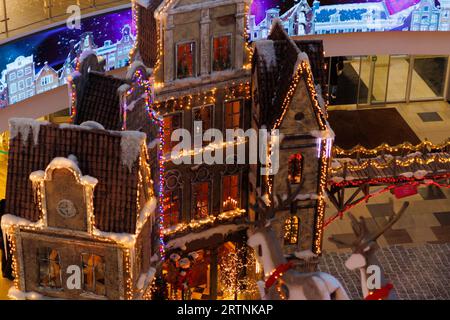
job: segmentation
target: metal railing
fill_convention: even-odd
[[[79,5],[82,14],[122,4],[130,3],[130,0],[25,0],[0,0],[0,36],[5,37],[12,36],[12,32],[22,31],[26,31],[27,29],[39,24],[46,24],[61,21],[68,17],[67,8],[72,5]]]

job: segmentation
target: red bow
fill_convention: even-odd
[[[381,300],[387,298],[390,292],[393,288],[393,286],[390,282],[383,287],[374,291],[366,297],[365,296],[365,300]]]

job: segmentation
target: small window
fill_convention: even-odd
[[[11,94],[15,94],[17,91],[17,85],[16,83],[12,83],[10,86],[11,90],[10,88],[10,92]]]
[[[218,37],[213,37],[213,71],[219,71],[226,70],[231,68],[231,36],[222,36]]]
[[[181,192],[180,188],[177,188],[173,190],[166,190],[164,193],[164,199],[163,203],[164,213],[164,228],[166,228],[177,224],[181,222]]]
[[[19,90],[23,90],[25,87],[25,82],[22,80],[21,79],[18,83],[18,88]]]
[[[173,114],[165,116],[164,119],[164,146],[163,153],[165,154],[171,152],[172,148],[180,142],[177,141],[172,141],[171,136],[173,132],[177,129],[180,129],[182,126],[182,114],[179,112]]]
[[[285,245],[290,245],[299,243],[298,242],[299,220],[297,216],[291,216],[285,220],[284,231],[284,241]]]
[[[222,207],[223,205],[223,211],[227,211],[236,209],[239,205],[239,175],[228,175],[223,177],[222,196],[223,202]]]
[[[30,78],[29,76],[26,80],[26,85],[27,87],[31,87],[33,83],[31,76]]]
[[[177,49],[176,55],[177,59],[177,79],[181,79],[195,76],[195,42],[188,42],[190,43],[178,44]]]
[[[213,107],[212,105],[208,105],[206,106],[198,107],[193,109],[194,132],[194,139],[196,139],[200,141],[203,141],[203,146],[204,146],[210,143],[206,141],[205,140],[204,142],[202,138],[204,133],[205,132],[212,127],[212,111]],[[194,122],[201,122],[201,127]]]
[[[294,154],[289,157],[288,168],[288,175],[289,181],[293,184],[298,184],[301,182],[302,176],[303,158],[301,154]]]
[[[194,219],[201,219],[206,218],[209,214],[209,182],[202,182],[193,184],[193,189],[192,193],[193,201],[193,213]]]
[[[227,102],[225,104],[225,129],[237,129],[240,127],[241,117],[241,103],[240,99],[235,101]]]
[[[22,71],[24,70],[18,70],[17,73],[17,77],[19,78],[23,77],[24,72]]]
[[[83,290],[89,292],[99,295],[104,296],[106,295],[105,280],[105,266],[104,262],[103,257],[93,254],[83,253],[82,256],[83,280]]]
[[[54,289],[61,288],[61,267],[59,254],[57,250],[48,247],[38,248],[39,275],[39,285],[45,288],[49,288]]]
[[[27,75],[31,74],[31,67],[29,66],[25,68],[25,75]]]

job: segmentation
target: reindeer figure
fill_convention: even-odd
[[[295,300],[348,300],[349,298],[339,281],[331,275],[323,272],[306,273],[302,273],[292,269],[283,254],[283,250],[280,242],[271,226],[270,220],[266,218],[273,218],[276,212],[287,210],[295,204],[295,199],[301,188],[300,184],[294,193],[291,193],[289,181],[288,184],[288,196],[284,201],[281,196],[277,195],[277,201],[269,206],[260,198],[258,198],[258,203],[255,209],[258,213],[259,219],[257,223],[248,229],[248,245],[255,250],[258,261],[263,267],[266,274],[266,281],[258,283],[262,299],[265,300],[278,300],[282,299]]]
[[[363,297],[368,297],[371,291],[368,287],[367,275],[369,266],[378,266],[381,272],[380,277],[381,288],[385,287],[388,283],[383,270],[375,254],[378,248],[376,241],[383,233],[394,225],[398,221],[409,205],[409,202],[405,202],[397,213],[393,210],[393,203],[391,199],[391,208],[392,212],[388,219],[388,221],[383,227],[372,233],[369,232],[364,218],[360,217],[359,221],[350,213],[348,214],[350,218],[353,231],[357,239],[351,243],[347,243],[343,241],[339,240],[332,236],[328,239],[337,244],[344,245],[352,248],[352,253],[345,263],[346,267],[351,270],[360,269],[361,283]],[[391,290],[386,298],[390,300],[397,299],[395,292]]]

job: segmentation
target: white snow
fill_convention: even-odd
[[[322,89],[320,84],[316,84],[315,87],[317,98],[319,105],[322,110],[325,110],[325,101],[322,95]]]
[[[28,140],[30,132],[31,131],[33,135],[33,139],[35,146],[38,142],[39,134],[41,124],[42,125],[46,125],[50,122],[44,121],[39,121],[29,118],[10,118],[9,122],[10,126],[10,139],[14,139],[20,132],[23,143],[26,144]]]
[[[63,157],[56,157],[51,161],[47,167],[47,170],[51,169],[64,168],[69,168],[81,175],[81,171],[78,166],[78,164],[74,161],[70,159]]]
[[[105,130],[105,128],[100,123],[93,121],[86,121],[80,124],[80,126],[84,128],[89,129]]]
[[[411,172],[403,172],[405,173],[401,173],[400,175],[406,177],[406,178],[410,178],[413,177],[414,174]]]
[[[155,197],[152,197],[145,205],[140,212],[136,222],[136,234],[140,230],[147,220],[149,218],[151,218],[151,223],[152,225],[155,221],[156,217],[155,216],[155,211],[157,202]]]
[[[1,225],[2,231],[7,229],[12,226],[23,226],[38,227],[42,225],[42,224],[41,220],[40,220],[36,222],[31,222],[30,220],[13,215],[9,214],[4,214],[1,218]]]
[[[135,60],[135,61],[131,63],[127,71],[126,78],[126,79],[131,80],[133,77],[135,73],[138,68],[142,68],[147,71],[147,69],[143,62],[138,60]]]
[[[318,256],[315,254],[310,250],[304,250],[302,251],[298,251],[294,252],[294,256],[298,258],[299,259],[304,260],[308,260],[312,258],[316,258]]]
[[[32,182],[36,182],[40,181],[44,179],[45,173],[43,170],[39,170],[32,172],[29,177],[29,178]]]
[[[357,179],[356,178],[350,175],[346,177],[345,180],[350,181]]]
[[[265,205],[269,207],[270,205],[270,201],[269,196],[266,192],[266,194],[264,194],[261,198],[265,204]]]
[[[276,55],[274,46],[274,42],[271,40],[262,40],[255,42],[255,47],[258,55],[262,57],[266,63],[267,68],[276,67],[277,63],[276,59]]]
[[[248,226],[244,225],[230,224],[228,225],[222,225],[215,227],[196,233],[192,232],[184,236],[170,240],[166,245],[166,249],[171,249],[180,248],[184,250],[186,247],[186,243],[188,243],[195,240],[204,239],[206,240],[215,234],[219,234],[226,235],[233,232],[244,229]]]
[[[12,286],[8,291],[8,297],[14,300],[53,300],[54,298],[47,297],[40,294],[36,292],[31,291],[29,292],[24,292],[19,290],[14,287],[16,286]]]
[[[131,87],[129,84],[125,83],[118,87],[117,92],[121,95],[126,93]]]
[[[128,167],[129,171],[131,172],[134,163],[140,154],[141,146],[145,141],[146,137],[145,133],[140,132],[136,131],[124,131],[120,133],[122,138],[121,139],[121,159],[123,164]]]
[[[146,273],[142,273],[139,278],[136,285],[137,289],[141,290],[150,284],[151,284],[154,278],[156,273],[156,269],[152,267],[150,267],[148,272]]]
[[[136,238],[136,236],[132,234],[126,233],[121,233],[105,232],[98,229],[94,227],[93,234],[100,237],[107,238],[116,242],[126,247],[130,248],[134,246]]]
[[[429,173],[425,170],[418,170],[414,172],[414,177],[417,179],[422,179]]]

